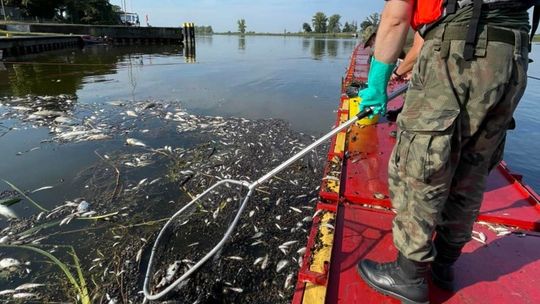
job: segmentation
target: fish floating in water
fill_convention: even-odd
[[[8,207],[0,204],[0,215],[1,215],[9,219],[12,218],[17,218],[17,216],[13,210],[12,210]]]
[[[129,138],[127,139],[126,140],[126,144],[131,146],[135,146],[146,147],[147,145],[141,141],[133,138]]]

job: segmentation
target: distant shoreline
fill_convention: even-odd
[[[241,36],[284,36],[305,37],[328,38],[358,38],[358,34],[352,33],[247,33],[243,34],[235,32],[225,32],[223,33],[212,33],[215,35]],[[198,34],[196,35],[203,36],[213,35],[212,34]]]

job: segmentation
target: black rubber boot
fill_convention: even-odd
[[[429,303],[428,286],[425,276],[428,269],[428,263],[422,263],[409,260],[399,254],[395,262],[380,264],[370,260],[363,260],[357,265],[359,273],[363,279],[369,286],[382,293],[399,299],[404,303],[420,303],[425,304]]]
[[[461,254],[462,248],[465,246],[457,245],[452,245],[447,242],[441,237],[437,235],[434,241],[434,244],[437,254],[434,261],[431,265],[432,280],[435,285],[443,290],[452,291],[455,289],[454,282],[454,268],[453,266]]]

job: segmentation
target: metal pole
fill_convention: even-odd
[[[1,5],[4,18],[4,22],[5,20],[7,23],[7,18],[5,9],[3,0],[0,0]]]
[[[260,184],[271,178],[297,160],[301,158],[312,150],[316,147],[340,132],[344,129],[349,127],[362,117],[356,116],[344,123],[335,128],[329,133],[325,135],[318,140],[302,150],[286,161],[254,182],[250,185],[250,189],[257,187]],[[389,101],[395,98],[403,93],[408,89],[408,85],[403,85],[397,89],[388,96]]]

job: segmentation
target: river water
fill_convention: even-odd
[[[88,193],[101,188],[89,186],[88,170],[104,157],[119,157],[131,148],[125,145],[125,137],[141,138],[149,146],[188,149],[207,140],[188,132],[178,134],[173,126],[156,121],[155,117],[163,117],[174,108],[196,116],[206,124],[216,124],[209,117],[218,117],[255,120],[271,118],[283,120],[290,125],[291,132],[299,135],[318,136],[328,131],[334,120],[336,107],[340,93],[340,84],[352,51],[357,42],[355,39],[318,39],[293,37],[235,36],[198,37],[195,52],[189,54],[177,46],[94,46],[83,49],[63,50],[20,58],[14,63],[0,63],[0,96],[56,96],[64,94],[68,111],[79,117],[92,117],[84,122],[93,129],[107,129],[106,140],[74,142],[58,140],[50,125],[20,124],[19,120],[25,120],[24,111],[18,116],[4,116],[0,122],[0,176],[26,191],[48,186],[54,186],[30,195],[48,210],[80,196],[89,197]],[[509,132],[505,158],[511,169],[524,175],[525,182],[540,191],[540,133],[537,120],[540,115],[536,100],[540,95],[540,81],[531,79],[516,115],[517,129]],[[13,212],[22,217],[36,217],[37,210],[25,202],[12,206]],[[135,189],[139,180],[151,173],[158,178],[160,170],[168,170],[158,166],[142,174],[133,173],[130,177],[132,184],[125,187]],[[79,234],[78,239],[61,238],[57,241],[62,244],[81,246],[77,251],[89,249]],[[250,126],[239,120],[227,121],[228,127],[264,132],[260,127]],[[540,76],[540,64],[535,62],[530,65],[529,75]],[[18,281],[12,277],[5,281],[0,276],[0,291],[3,282],[11,282],[10,288],[29,280]],[[170,213],[161,210],[143,220],[155,219]],[[540,50],[536,47],[531,55],[535,61],[540,62]],[[0,191],[12,190],[7,184],[1,184]],[[9,223],[1,217],[0,230]],[[178,193],[166,198],[173,200],[184,194]],[[0,114],[8,112],[5,107],[0,107]],[[138,154],[137,162],[146,155]],[[97,179],[96,168],[91,178]],[[110,208],[103,208],[102,212],[115,210]],[[85,228],[78,223],[74,228]],[[115,105],[124,104],[121,110]],[[130,116],[127,111],[137,112]],[[122,126],[112,128],[115,123]],[[131,116],[135,121],[130,125]],[[91,235],[99,240],[99,235]]]

